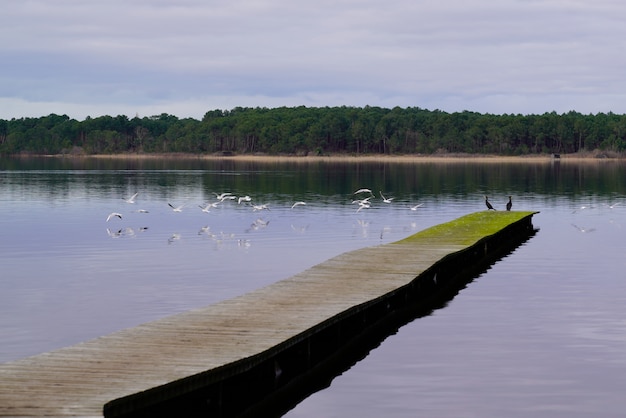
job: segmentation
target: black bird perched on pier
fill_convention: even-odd
[[[490,210],[495,210],[494,208],[488,200],[488,196],[485,196],[485,203],[489,211]]]
[[[506,210],[509,211],[511,210],[512,206],[511,196],[508,196],[509,200],[507,204],[506,205]]]

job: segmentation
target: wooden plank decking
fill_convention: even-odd
[[[286,342],[304,338],[310,330],[348,310],[381,297],[409,283],[444,257],[472,246],[484,236],[473,237],[464,235],[465,226],[460,226],[455,230],[436,239],[409,240],[357,250],[340,255],[289,278],[241,296],[202,308],[162,319],[59,350],[0,365],[0,416],[70,416],[103,417],[103,406],[110,401],[165,385],[256,356]],[[532,212],[510,212],[506,221],[487,234],[495,233],[513,224],[530,220]],[[492,212],[473,222],[489,222],[497,215]]]

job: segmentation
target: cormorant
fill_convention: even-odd
[[[494,208],[488,200],[488,196],[485,196],[485,203],[489,211],[490,210],[495,210]]]
[[[511,196],[509,196],[509,200],[507,204],[506,205],[506,210],[509,211],[511,210],[512,206]]]

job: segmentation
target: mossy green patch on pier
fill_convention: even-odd
[[[449,222],[437,225],[417,233],[394,243],[398,244],[413,243],[443,243],[461,245],[470,245],[485,237],[492,235],[512,224],[532,215],[538,212],[524,211],[482,211],[469,214]]]

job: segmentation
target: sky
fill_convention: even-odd
[[[53,113],[81,119],[106,115],[149,116],[165,113],[182,118],[201,119],[208,110],[229,110],[237,107],[348,106],[413,107],[450,112],[467,111],[497,114],[542,114],[546,112],[595,114],[602,112],[626,113],[626,2],[619,0],[326,0],[314,1],[270,0],[3,0],[0,16],[0,119],[46,116]]]

